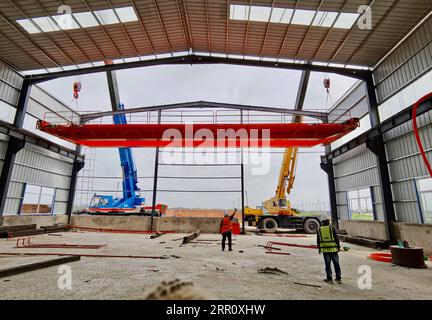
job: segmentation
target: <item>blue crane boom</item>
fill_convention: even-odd
[[[136,196],[137,192],[140,190],[137,185],[137,172],[131,148],[118,148],[120,158],[123,176],[122,186],[123,188],[123,199],[128,199]],[[126,114],[118,114],[114,116],[114,124],[127,124],[126,118]],[[124,110],[124,104],[119,104],[119,110]]]
[[[145,202],[144,198],[140,197],[137,176],[137,172],[131,148],[118,148],[122,170],[122,198],[115,198],[112,196],[94,194],[88,210],[92,213],[126,213],[140,211]],[[113,116],[114,124],[122,125],[127,124],[126,115],[124,114],[117,114]],[[124,110],[124,104],[119,104],[118,110]]]

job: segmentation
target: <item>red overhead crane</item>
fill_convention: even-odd
[[[40,130],[76,144],[92,147],[175,147],[181,148],[188,147],[223,147],[248,147],[255,148],[270,147],[274,148],[297,147],[311,147],[322,144],[329,144],[359,127],[359,119],[353,118],[342,123],[319,123],[315,124],[301,123],[276,123],[218,124],[105,124],[51,124],[42,120],[37,123]],[[211,141],[202,137],[213,138]]]

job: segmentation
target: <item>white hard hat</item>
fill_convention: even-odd
[[[228,216],[228,212],[226,211],[224,211],[224,216]]]

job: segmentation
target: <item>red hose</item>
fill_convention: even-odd
[[[380,252],[376,253],[371,253],[369,256],[369,258],[376,261],[385,262],[392,262],[392,257],[391,253],[383,253]]]
[[[413,108],[412,115],[413,127],[414,133],[416,140],[418,146],[422,157],[430,176],[432,177],[432,168],[431,166],[424,150],[422,142],[419,135],[417,124],[417,110],[418,106],[426,100],[432,98],[432,92],[424,96],[419,100],[416,102]]]

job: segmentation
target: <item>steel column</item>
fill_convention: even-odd
[[[241,198],[242,222],[242,229],[241,233],[244,234],[245,234],[245,212],[244,214],[245,208],[245,199],[244,180],[244,165],[243,148],[240,149],[241,155]],[[240,110],[241,120],[242,125],[243,123],[243,110]]]
[[[117,80],[116,76],[115,71],[106,71],[108,85],[110,98],[111,105],[112,111],[118,111],[119,109],[120,101],[120,97],[119,93]]]
[[[4,210],[12,172],[16,154],[24,147],[26,141],[10,136],[7,148],[6,153],[1,172],[0,183],[0,217],[4,215]]]
[[[339,228],[338,219],[339,219],[338,215],[337,206],[336,191],[335,184],[335,180],[332,160],[328,160],[330,161],[320,163],[321,169],[325,171],[327,173],[328,183],[328,190],[329,192],[330,206],[332,223],[335,228]],[[326,149],[330,149],[330,147],[326,145]]]
[[[20,128],[24,127],[23,126],[24,120],[26,114],[31,88],[32,85],[30,81],[26,80],[24,80],[22,85],[18,102],[15,115],[14,122],[15,127]]]
[[[385,149],[385,145],[383,135],[379,135],[367,141],[366,140],[366,145],[377,157],[380,181],[380,186],[384,212],[384,219],[386,227],[387,238],[390,243],[395,243],[395,240],[392,223],[396,220],[395,215],[393,199],[391,187],[391,182],[388,167],[388,163]],[[380,126],[380,121],[378,109],[378,103],[373,78],[371,73],[365,81],[369,103],[369,113],[371,125],[372,128]]]
[[[154,177],[153,185],[152,202],[152,208],[151,225],[151,229],[149,230],[153,231],[154,220],[154,216],[156,211],[157,191],[158,176],[159,160],[159,147],[157,147],[156,150],[155,158]],[[161,110],[159,110],[158,113],[158,124],[162,123],[161,122]]]
[[[66,213],[68,217],[68,223],[69,225],[71,221],[71,217],[73,210],[73,206],[75,198],[77,179],[78,174],[80,170],[84,167],[84,161],[75,160],[73,163],[71,177],[69,192],[68,196]]]

